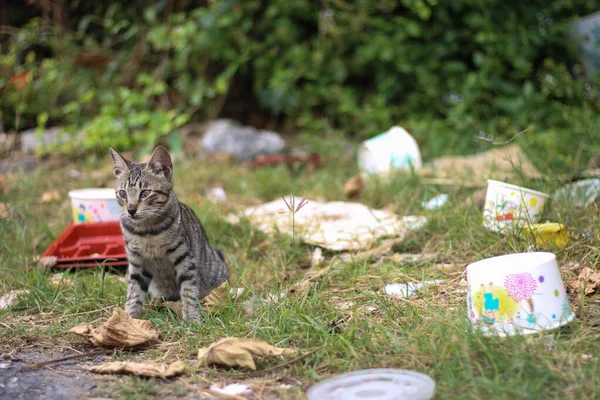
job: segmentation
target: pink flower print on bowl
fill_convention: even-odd
[[[535,278],[530,273],[518,273],[516,274],[509,274],[505,279],[504,285],[510,297],[512,297],[516,302],[520,302],[526,299],[533,313],[534,309],[533,302],[531,298],[537,289],[537,283]]]

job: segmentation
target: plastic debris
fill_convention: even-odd
[[[563,247],[568,243],[569,239],[568,231],[565,225],[558,223],[545,223],[541,224],[533,224],[529,226],[525,226],[522,232],[526,235],[531,235],[535,238],[536,244],[540,247]]]
[[[9,292],[0,297],[0,309],[5,309],[13,305],[18,299],[20,295],[28,294],[29,292],[28,290],[24,290],[20,289],[21,290],[12,290]]]
[[[598,58],[600,54],[596,37],[597,30],[600,23],[600,11],[575,20],[570,27],[570,31],[573,41],[577,46],[583,66],[583,70],[588,80],[592,82],[600,71],[600,67],[598,64]]]
[[[284,149],[285,143],[278,133],[260,130],[247,126],[241,126],[229,120],[221,119],[209,123],[206,132],[201,141],[203,148],[210,153],[215,152],[220,152],[233,155],[240,161],[248,161],[261,154],[272,154],[277,153]]]
[[[441,194],[437,196],[426,202],[422,202],[422,206],[427,209],[432,210],[442,207],[449,199],[449,195],[445,194]]]
[[[405,299],[411,297],[417,293],[421,289],[427,286],[434,284],[438,284],[443,282],[443,280],[430,280],[428,281],[419,282],[397,283],[389,284],[384,286],[384,293],[392,297],[405,298]]]
[[[483,224],[489,229],[496,232],[506,233],[515,227],[522,228],[528,224],[537,223],[542,212],[547,199],[549,195],[545,193],[506,183],[493,180],[488,180],[488,185],[483,213]]]
[[[41,148],[48,146],[66,142],[72,139],[69,135],[61,133],[59,127],[54,127],[43,131],[41,133],[36,130],[38,129],[32,129],[20,132],[19,137],[21,144],[21,151],[24,153],[34,154]]]
[[[395,125],[387,131],[363,142],[360,147],[358,153],[358,163],[361,170],[368,174],[386,175],[393,170],[408,170],[421,168],[422,164],[419,146],[413,137],[404,129]]]
[[[600,179],[595,178],[591,179],[587,179],[574,182],[563,186],[554,192],[551,197],[553,201],[567,204],[571,206],[584,208],[594,203],[597,199],[600,193]]]
[[[226,386],[222,388],[215,384],[210,385],[210,390],[216,392],[226,395],[235,396],[247,393],[251,391],[248,386],[240,383],[234,383]]]
[[[396,400],[428,400],[432,398],[435,392],[435,381],[427,375],[416,371],[395,369],[366,369],[342,374],[318,383],[308,389],[307,394],[309,400],[365,399]]]
[[[119,222],[114,220],[105,222],[93,222],[78,224],[69,224],[63,231],[44,252],[41,257],[40,262],[47,268],[99,267],[100,265],[121,266],[127,265],[127,261],[124,241]]]
[[[212,188],[207,188],[204,192],[205,196],[209,201],[222,203],[226,202],[227,198],[227,196],[225,190],[221,187],[214,187]]]
[[[468,292],[467,299],[467,316],[470,322],[486,336],[497,335],[504,336],[537,334],[542,331],[550,331],[569,324],[576,317],[572,311],[555,255],[550,252],[521,252],[486,258],[469,264],[466,271]]]
[[[313,251],[311,255],[311,267],[315,268],[319,268],[321,266],[324,259],[323,252],[321,248],[320,247],[316,247]]]
[[[379,238],[387,236],[401,238],[407,235],[409,231],[420,228],[426,223],[427,218],[422,216],[408,216],[400,217],[390,211],[373,209],[359,203],[345,202],[332,202],[322,203],[310,200],[306,206],[296,214],[293,222],[288,208],[283,198],[272,202],[249,208],[238,214],[232,214],[227,217],[228,222],[237,223],[241,218],[246,217],[265,233],[272,233],[279,232],[292,235],[292,222],[294,226],[295,235],[308,244],[336,251],[348,250],[355,251],[367,249]],[[301,198],[296,198],[296,203],[300,202]]]

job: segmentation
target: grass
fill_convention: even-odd
[[[401,214],[423,214],[429,218],[427,225],[393,248],[396,252],[435,253],[448,265],[440,267],[439,262],[401,263],[390,257],[357,260],[334,258],[333,266],[304,292],[295,293],[276,302],[264,301],[266,295],[284,290],[302,279],[310,262],[309,246],[295,243],[290,235],[267,236],[245,222],[233,225],[224,221],[224,215],[292,193],[310,200],[343,200],[343,183],[357,171],[352,153],[345,152],[346,144],[328,141],[317,146],[327,162],[323,167],[296,172],[280,166],[252,170],[232,164],[201,161],[189,158],[175,162],[176,189],[180,199],[196,209],[213,243],[225,251],[232,273],[232,285],[247,289],[240,299],[229,300],[213,313],[206,314],[203,325],[188,325],[167,309],[146,305],[142,318],[150,320],[161,333],[159,342],[143,350],[113,350],[114,360],[190,360],[190,374],[170,382],[129,377],[112,377],[102,380],[97,395],[118,398],[182,398],[213,383],[239,382],[239,371],[193,366],[196,350],[227,336],[262,338],[273,345],[309,350],[324,345],[324,349],[296,364],[263,377],[244,380],[266,398],[298,399],[310,384],[338,373],[364,368],[391,367],[417,370],[429,374],[436,382],[438,399],[553,399],[600,399],[599,346],[600,304],[598,297],[571,296],[577,319],[569,325],[555,332],[524,337],[488,338],[467,328],[465,295],[458,292],[468,263],[490,256],[528,250],[532,244],[530,238],[516,235],[500,236],[481,227],[480,211],[470,202],[471,189],[425,185],[417,176],[397,175],[386,185],[369,186],[358,200],[374,208],[387,207]],[[67,276],[73,284],[54,285],[49,281],[53,273],[40,266],[35,260],[72,219],[67,191],[77,188],[112,184],[109,154],[103,159],[91,159],[75,164],[61,163],[26,174],[6,175],[0,201],[14,206],[17,216],[0,220],[0,294],[16,288],[30,290],[17,304],[0,312],[0,354],[16,348],[30,348],[42,353],[57,349],[92,350],[85,339],[65,332],[75,325],[109,317],[115,305],[124,306],[127,285],[110,272],[104,278],[100,269],[72,271]],[[543,219],[566,223],[574,239],[568,247],[554,250],[562,267],[575,262],[596,269],[600,246],[598,242],[598,208],[547,207]],[[383,296],[381,289],[386,283],[441,278],[445,283],[424,290],[407,301]],[[205,186],[221,184],[229,195],[226,204],[212,204],[199,196]],[[452,199],[444,208],[434,211],[422,210],[421,202],[445,191]],[[559,185],[551,175],[546,180],[514,182],[549,192]],[[61,203],[39,203],[42,192],[57,189],[64,195]],[[261,358],[257,364],[259,370],[281,362]],[[80,172],[78,177],[69,173],[74,168]],[[573,273],[564,268],[565,280]]]

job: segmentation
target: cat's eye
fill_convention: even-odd
[[[149,196],[151,192],[150,190],[143,190],[140,194],[140,199],[141,199],[145,198]]]
[[[127,197],[127,192],[124,190],[119,190],[118,192],[118,196],[124,199],[128,198]]]

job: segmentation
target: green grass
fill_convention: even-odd
[[[293,193],[310,199],[342,200],[344,182],[357,172],[352,153],[344,152],[345,144],[328,140],[316,146],[327,161],[323,167],[295,172],[281,166],[250,170],[239,166],[186,159],[175,163],[176,190],[181,200],[195,208],[214,244],[224,249],[231,269],[233,285],[247,289],[240,298],[228,301],[206,317],[202,326],[187,324],[163,307],[145,305],[143,316],[161,332],[160,341],[141,352],[136,350],[114,350],[114,360],[188,360],[188,374],[173,383],[128,377],[114,377],[102,381],[98,395],[132,398],[177,397],[208,387],[209,383],[239,382],[239,371],[195,366],[194,359],[198,349],[228,336],[261,338],[274,345],[310,350],[324,344],[324,349],[298,363],[258,379],[247,380],[257,392],[262,390],[266,398],[300,398],[305,389],[315,382],[338,373],[364,368],[389,367],[412,369],[429,374],[437,383],[437,399],[553,399],[600,399],[599,345],[600,305],[597,297],[574,296],[570,299],[578,317],[572,324],[555,332],[524,337],[489,338],[467,329],[465,295],[454,291],[461,288],[466,264],[486,257],[527,250],[532,245],[529,238],[516,235],[501,236],[486,230],[480,223],[480,213],[470,201],[471,189],[425,185],[419,177],[398,174],[388,185],[369,186],[358,201],[374,207],[388,207],[401,214],[423,214],[429,218],[428,224],[393,249],[398,252],[437,253],[451,268],[439,268],[436,263],[402,264],[390,258],[346,261],[334,257],[333,267],[304,293],[293,294],[273,304],[263,300],[268,293],[278,293],[301,279],[309,262],[308,245],[294,245],[287,235],[270,236],[254,229],[248,222],[233,225],[223,220],[227,213]],[[66,333],[72,326],[109,317],[115,305],[125,305],[126,285],[109,272],[104,277],[100,269],[73,271],[67,275],[73,285],[54,286],[50,282],[51,273],[34,261],[71,220],[68,189],[111,184],[109,156],[104,159],[39,169],[30,175],[7,175],[0,201],[14,206],[17,216],[0,220],[0,294],[13,289],[29,289],[29,294],[8,310],[0,310],[0,353],[35,343],[40,351],[66,347],[92,349],[85,339]],[[561,266],[575,261],[595,269],[599,255],[598,208],[548,207],[542,220],[565,222],[575,239],[568,247],[555,250]],[[390,299],[380,292],[386,282],[444,278],[445,283],[424,290],[409,300]],[[228,195],[228,203],[215,205],[198,196],[206,185],[222,184]],[[452,201],[439,211],[422,210],[421,202],[443,192],[450,194]],[[546,180],[514,182],[549,192],[559,185],[551,175]],[[58,189],[64,197],[60,203],[42,204],[38,201],[43,191]],[[278,364],[282,360],[258,359],[258,370]],[[69,171],[75,167],[82,175],[71,179]],[[546,334],[552,338],[553,348],[548,348]],[[280,384],[291,384],[291,389],[281,389]],[[582,232],[594,233],[581,239]],[[564,270],[566,281],[571,272]]]

